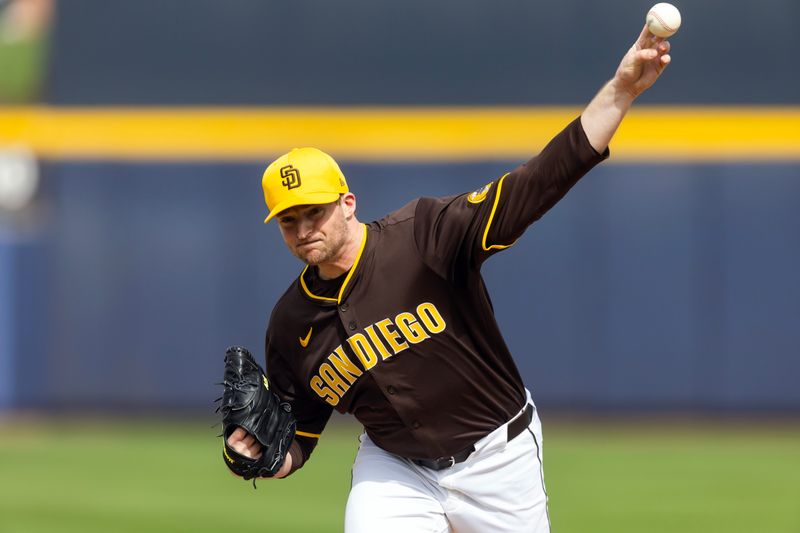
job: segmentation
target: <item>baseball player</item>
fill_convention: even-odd
[[[294,149],[269,165],[261,180],[269,214],[264,222],[276,219],[288,249],[307,266],[275,305],[266,334],[266,365],[270,389],[290,406],[297,423],[294,438],[275,478],[290,475],[307,462],[333,410],[353,414],[363,425],[345,517],[346,532],[548,532],[550,528],[543,471],[542,429],[536,408],[500,332],[480,270],[485,260],[516,242],[524,230],[561,199],[582,176],[609,155],[608,144],[635,98],[655,82],[670,61],[669,43],[644,30],[622,60],[612,80],[603,87],[578,118],[552,139],[539,155],[474,192],[443,198],[420,198],[377,221],[363,225],[356,217],[356,199],[334,159],[315,148]],[[252,435],[240,428],[227,435],[227,445],[244,457],[259,457],[262,447]],[[515,283],[528,283],[523,272]]]

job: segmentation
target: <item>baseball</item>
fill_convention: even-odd
[[[673,5],[669,3],[657,3],[649,11],[646,18],[646,23],[648,28],[651,33],[659,37],[665,38],[670,36],[677,32],[681,24],[681,16],[679,10]]]

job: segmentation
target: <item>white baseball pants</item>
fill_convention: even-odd
[[[360,436],[361,444],[354,464],[352,485],[346,509],[345,533],[415,533],[419,532],[486,533],[514,532],[549,533],[550,529],[542,462],[543,458],[541,424],[534,406],[533,419],[527,430],[508,443],[506,424],[475,443],[475,450],[467,460],[448,469],[435,471],[385,451],[373,443],[365,433]]]

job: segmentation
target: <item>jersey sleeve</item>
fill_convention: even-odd
[[[592,168],[608,156],[608,149],[602,154],[597,153],[587,139],[578,117],[551,140],[539,154],[496,180],[471,193],[443,198],[421,198],[416,206],[414,232],[417,247],[427,264],[444,277],[452,278],[464,266],[477,269],[490,256],[513,245],[527,227],[540,218],[552,207]]]
[[[308,396],[302,386],[298,384],[294,371],[277,349],[271,338],[269,329],[266,339],[266,372],[270,388],[274,392],[284,401],[288,402],[292,407],[292,412],[297,422],[297,427],[295,437],[289,451],[292,457],[292,467],[290,474],[302,467],[309,458],[315,447],[334,409]]]

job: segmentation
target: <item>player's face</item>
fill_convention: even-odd
[[[304,262],[310,265],[318,265],[333,261],[337,258],[347,240],[347,225],[345,216],[340,200],[329,204],[297,206],[283,211],[276,217],[284,240],[291,253]]]

